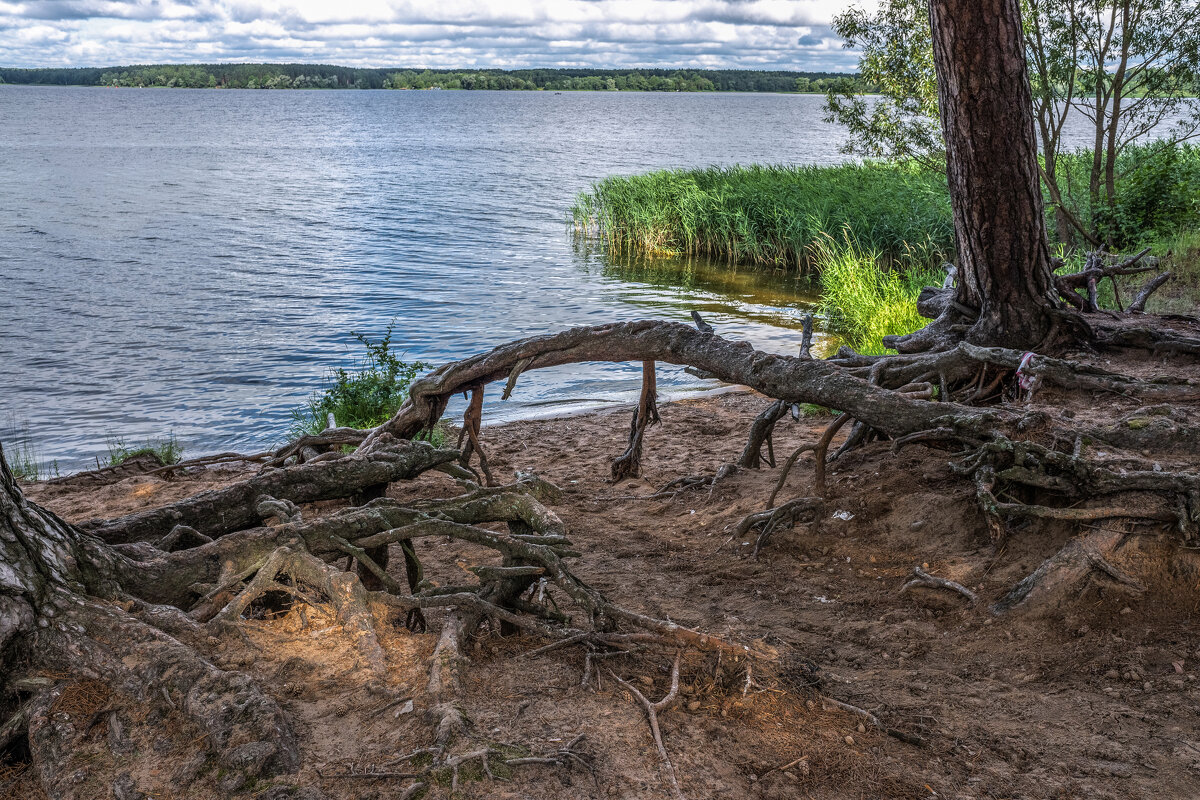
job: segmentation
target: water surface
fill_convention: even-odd
[[[575,195],[603,176],[667,167],[763,162],[818,164],[841,162],[842,131],[821,121],[821,97],[812,95],[714,94],[148,90],[0,86],[0,376],[0,439],[24,425],[41,454],[65,471],[85,466],[113,440],[133,442],[174,433],[191,453],[265,447],[283,439],[294,408],[336,367],[350,365],[359,354],[351,330],[378,337],[392,320],[408,357],[442,364],[514,338],[576,326],[647,317],[683,320],[696,307],[724,334],[779,352],[796,352],[799,318],[812,299],[806,286],[783,274],[679,263],[627,268],[572,242],[564,218]],[[490,421],[631,401],[640,387],[638,366],[590,364],[531,372],[503,405],[493,390],[484,418]],[[663,368],[659,385],[668,396],[712,388],[677,368]]]

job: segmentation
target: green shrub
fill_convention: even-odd
[[[175,464],[179,462],[183,451],[183,447],[173,433],[162,439],[149,439],[138,445],[127,445],[120,439],[114,439],[107,441],[108,455],[100,466],[116,466],[138,455],[151,454],[155,456],[165,465]]]
[[[408,387],[420,371],[429,367],[425,362],[403,362],[391,349],[395,322],[390,323],[383,338],[373,343],[366,335],[355,332],[351,334],[366,348],[366,355],[354,371],[338,368],[327,377],[323,389],[314,393],[305,404],[293,410],[292,436],[318,433],[326,428],[328,414],[332,413],[338,426],[364,429],[374,427],[386,421],[399,409],[408,395]],[[436,437],[436,430],[428,433]]]
[[[841,243],[826,235],[813,245],[813,258],[820,275],[822,294],[818,310],[827,317],[830,329],[847,345],[861,353],[880,354],[886,352],[881,340],[884,336],[908,334],[923,327],[930,321],[917,314],[916,302],[922,288],[929,285],[940,285],[942,278],[940,274],[913,260],[884,264],[878,251],[865,249],[846,232]]]
[[[1092,151],[1085,149],[1061,155],[1059,168],[1067,205],[1072,208],[1085,226],[1095,231],[1101,240],[1117,250],[1137,250],[1141,244],[1155,238],[1170,237],[1184,229],[1200,227],[1200,146],[1159,142],[1128,146],[1121,154],[1116,165],[1115,196],[1111,205],[1101,200],[1094,208],[1090,200],[1088,183],[1092,161]]]

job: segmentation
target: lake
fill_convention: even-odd
[[[603,176],[661,168],[759,162],[821,164],[840,162],[841,130],[821,121],[823,97],[811,95],[498,92],[148,90],[6,86],[0,88],[0,315],[0,441],[27,434],[41,455],[65,472],[90,466],[112,440],[131,444],[174,432],[191,456],[222,450],[254,450],[284,441],[291,413],[334,367],[351,366],[362,352],[350,331],[378,338],[392,321],[406,357],[441,364],[519,337],[611,321],[649,317],[687,321],[696,308],[723,334],[776,352],[795,353],[800,319],[813,299],[805,284],[786,274],[676,262],[624,267],[572,239],[565,217],[575,195]],[[500,403],[498,386],[489,390],[485,423],[634,401],[640,385],[640,366],[591,364],[536,371],[524,376],[512,399]],[[710,390],[717,385],[664,366],[658,386],[669,398]]]

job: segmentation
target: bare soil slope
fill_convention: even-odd
[[[641,479],[610,484],[609,463],[626,446],[629,410],[484,428],[483,437],[495,475],[504,481],[516,471],[535,472],[565,490],[553,509],[565,520],[580,551],[579,576],[628,607],[740,641],[757,640],[780,654],[772,674],[757,675],[747,690],[684,660],[681,701],[660,715],[664,741],[688,798],[1155,798],[1200,796],[1200,575],[1183,567],[1175,574],[1139,575],[1150,589],[1142,600],[1096,586],[1062,609],[993,618],[987,606],[1062,546],[1072,531],[1062,523],[1037,522],[1013,533],[1004,551],[995,553],[969,483],[950,471],[951,455],[915,444],[894,455],[886,442],[867,445],[831,465],[828,509],[818,525],[778,531],[755,560],[752,540],[730,538],[731,525],[765,506],[779,469],[738,470],[712,487],[648,500],[656,488],[682,475],[713,472],[738,457],[749,424],[767,401],[754,394],[737,393],[661,406],[662,424],[647,432]],[[361,798],[400,798],[412,781],[391,761],[428,743],[428,732],[405,697],[419,695],[441,620],[430,614],[430,633],[414,635],[401,628],[384,640],[392,672],[382,688],[357,661],[355,648],[322,607],[295,608],[248,624],[246,638],[209,639],[213,662],[257,676],[295,721],[304,760],[299,774],[240,789],[237,796]],[[476,736],[512,754],[546,755],[583,733],[582,749],[595,757],[592,770],[523,765],[489,780],[476,765],[464,765],[454,797],[525,798],[670,797],[644,713],[607,670],[628,679],[653,701],[668,692],[670,662],[643,656],[598,661],[598,680],[585,689],[583,653],[568,647],[528,657],[542,642],[495,632],[476,640],[463,706]],[[174,478],[133,477],[108,486],[27,486],[28,498],[75,522],[159,505],[244,475],[227,467]],[[107,798],[122,780],[158,799],[154,771],[125,776],[111,763],[104,728],[92,719],[105,702],[78,685],[66,689],[53,723],[73,725],[94,743],[62,766]],[[160,774],[194,771],[197,798],[221,797],[220,776],[165,734],[161,740],[135,743],[139,751],[161,753]],[[438,583],[453,583],[479,554],[461,543],[429,541],[422,556]],[[774,447],[780,460],[798,444],[819,438],[828,416],[779,424]],[[953,591],[901,588],[922,564],[930,573],[963,583],[983,597],[975,606]],[[924,747],[886,735],[860,716],[824,704],[822,694],[859,706]],[[403,497],[455,494],[451,479],[430,473],[403,488]],[[804,494],[814,474],[810,455],[794,468],[781,498]],[[29,782],[0,778],[0,797],[32,797]],[[448,797],[447,781],[429,786],[427,797]]]

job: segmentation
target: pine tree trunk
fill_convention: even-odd
[[[971,342],[1030,349],[1046,338],[1053,323],[1054,292],[1038,171],[1036,137],[1017,0],[930,0],[934,57],[939,80],[939,101],[948,156],[948,179],[954,214],[959,261],[959,302],[980,312],[967,337]]]

